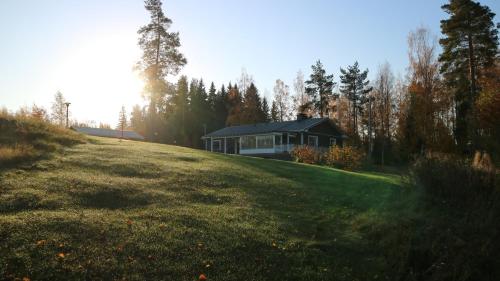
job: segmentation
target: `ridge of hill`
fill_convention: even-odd
[[[51,153],[60,150],[64,147],[86,142],[82,135],[70,130],[59,127],[39,119],[25,116],[23,117],[8,115],[10,114],[0,113],[0,168],[9,166],[46,156]]]

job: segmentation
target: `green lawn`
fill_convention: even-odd
[[[0,279],[29,278],[33,280],[197,280],[200,274],[205,274],[209,280],[389,280],[399,261],[400,249],[390,246],[404,238],[404,232],[391,229],[412,217],[412,194],[397,175],[349,172],[322,167],[279,161],[218,154],[172,146],[93,137],[87,144],[78,145],[28,166],[0,170]]]

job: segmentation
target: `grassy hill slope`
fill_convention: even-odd
[[[399,249],[389,252],[386,243],[398,242],[393,236],[387,240],[387,231],[396,222],[412,217],[411,198],[396,175],[354,173],[295,163],[218,154],[165,145],[99,138],[92,138],[90,142],[69,148],[51,158],[36,162],[30,169],[7,169],[0,172],[0,279],[29,278],[36,280],[76,279],[84,280],[197,280],[200,274],[205,274],[209,280],[374,280],[389,279],[398,262]]]
[[[32,161],[39,158],[44,157],[53,152],[60,150],[65,146],[69,146],[84,142],[85,137],[75,132],[61,128],[35,118],[14,116],[0,111],[0,169],[23,162]]]

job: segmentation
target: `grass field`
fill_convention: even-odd
[[[202,273],[210,280],[390,280],[398,261],[392,257],[401,254],[388,251],[387,243],[394,243],[396,234],[387,235],[393,225],[413,217],[412,195],[402,183],[399,176],[376,173],[357,173],[288,162],[217,154],[172,146],[92,137],[88,143],[74,146],[43,160],[25,166],[0,169],[0,279],[12,280],[25,277],[35,280],[197,280]],[[398,231],[404,240],[404,231]]]

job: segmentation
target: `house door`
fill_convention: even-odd
[[[239,141],[240,143],[240,138],[238,137],[239,138],[234,138],[234,148],[235,154],[239,154],[240,152],[240,146]]]

